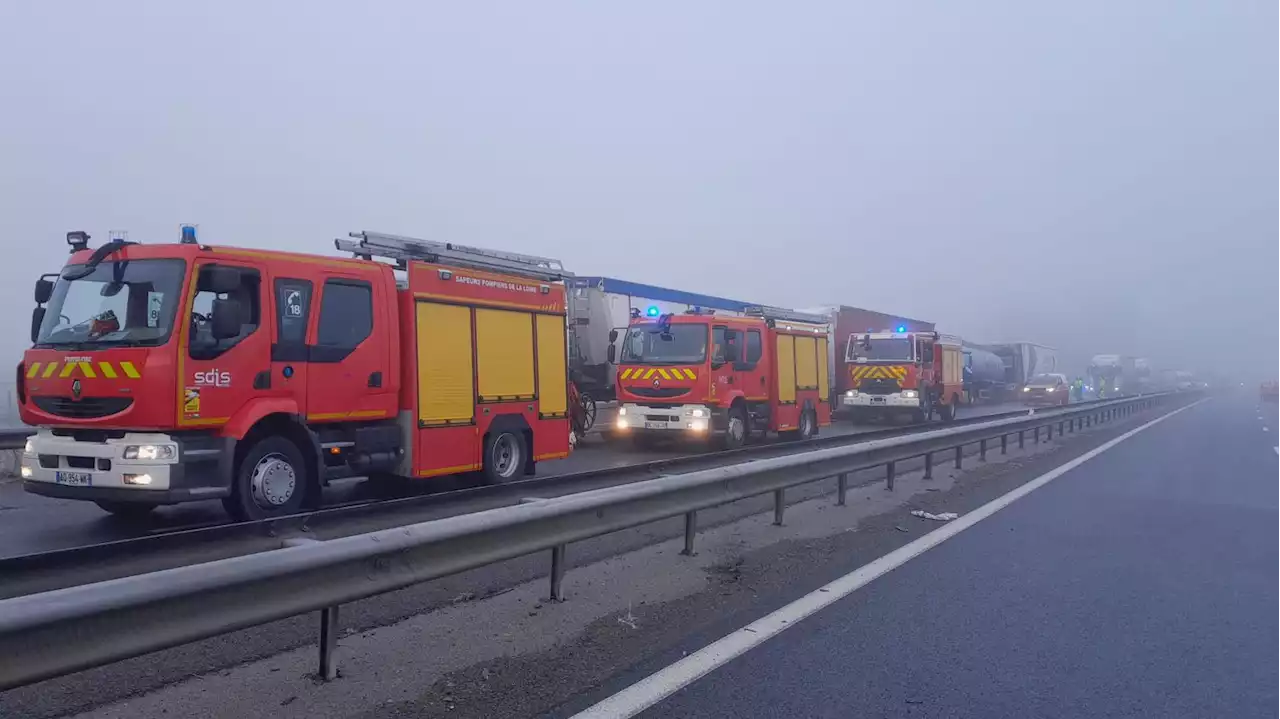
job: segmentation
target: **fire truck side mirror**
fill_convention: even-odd
[[[48,302],[51,298],[54,286],[54,283],[50,280],[42,277],[36,281],[34,292],[34,299],[36,303],[42,305]]]
[[[44,307],[37,307],[33,309],[30,331],[31,342],[35,344],[38,338],[40,329],[44,319],[46,311]]]
[[[607,359],[610,364],[616,364],[617,354],[617,350],[616,345],[610,344],[607,349]],[[616,331],[612,334],[616,335]]]
[[[616,342],[619,336],[619,331],[615,328],[610,330],[608,337],[610,343]]]
[[[235,299],[229,298],[225,299],[215,299],[212,303],[210,323],[210,329],[214,339],[218,340],[234,338],[240,334],[244,309],[240,302]]]

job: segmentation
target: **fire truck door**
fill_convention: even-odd
[[[742,335],[746,338],[742,343],[742,361],[739,366],[741,370],[740,374],[743,390],[748,401],[755,402],[762,402],[767,401],[769,392],[768,383],[768,369],[763,352],[763,339],[760,329],[748,329]]]
[[[207,262],[196,265],[193,291],[188,316],[178,318],[182,341],[178,372],[179,376],[177,425],[181,427],[221,426],[252,398],[269,394],[258,376],[270,370],[271,336],[263,316],[262,272],[252,265],[221,261],[216,264]]]
[[[737,351],[739,346],[731,331],[724,326],[712,326],[712,349],[710,367],[711,396],[717,398],[726,396],[742,387],[735,367],[737,365],[732,354]]]
[[[374,299],[375,287],[366,280],[330,276],[319,289],[319,297],[311,301],[319,308],[313,338],[308,351],[306,417],[312,422],[367,420],[392,414],[386,402],[387,387],[393,386],[389,374],[389,348],[385,339],[390,328],[377,326],[378,316]],[[382,298],[383,304],[391,300]]]
[[[272,298],[274,303],[275,330],[271,353],[271,371],[270,382],[272,389],[283,395],[291,397],[296,401],[301,415],[307,416],[308,332],[314,315],[312,311],[314,288],[310,280],[287,277],[278,277],[273,280]]]

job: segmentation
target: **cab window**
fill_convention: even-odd
[[[762,358],[762,341],[760,332],[757,330],[748,330],[746,334],[746,354],[745,361],[749,363],[756,363]]]
[[[713,327],[712,334],[712,344],[713,344],[711,360],[712,364],[721,364],[725,363],[727,339],[726,337],[727,331],[724,326]]]
[[[189,354],[191,358],[204,360],[216,358],[238,344],[258,329],[260,322],[260,275],[256,269],[211,265],[204,265],[200,269],[196,282],[196,290],[189,318]],[[214,322],[225,322],[239,330],[229,337],[215,337]],[[226,318],[215,318],[215,313],[229,313]]]

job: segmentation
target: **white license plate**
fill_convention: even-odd
[[[91,473],[83,472],[73,472],[59,471],[55,473],[55,483],[64,485],[79,486],[91,486]]]
[[[645,422],[645,428],[648,429],[659,429],[659,430],[667,428],[667,424],[660,422]]]
[[[871,401],[875,404],[884,404],[887,400],[883,397],[874,397]]]

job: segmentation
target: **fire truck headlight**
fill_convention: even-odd
[[[35,452],[32,438],[27,438],[25,442],[23,453],[28,455],[36,453]]]
[[[1025,392],[1030,392],[1031,387],[1024,387],[1022,391]]]
[[[853,389],[846,391],[845,395],[848,397],[853,397],[857,395],[857,390],[851,390]]]
[[[917,391],[908,389],[902,392],[902,396],[909,399],[912,398],[916,398],[918,395]]]
[[[618,417],[616,424],[616,428],[621,430],[623,429],[627,429],[629,425],[628,420],[624,417]]]
[[[702,408],[695,408],[689,411],[690,416],[694,418],[705,418],[707,415],[707,411]]]
[[[689,424],[689,429],[695,432],[707,431],[707,421],[704,419],[694,419]]]
[[[124,452],[124,459],[129,460],[173,460],[176,456],[176,448],[172,445],[130,445],[125,447]]]
[[[624,405],[623,407],[619,407],[617,414],[619,416],[625,416],[627,413],[627,409]]]

